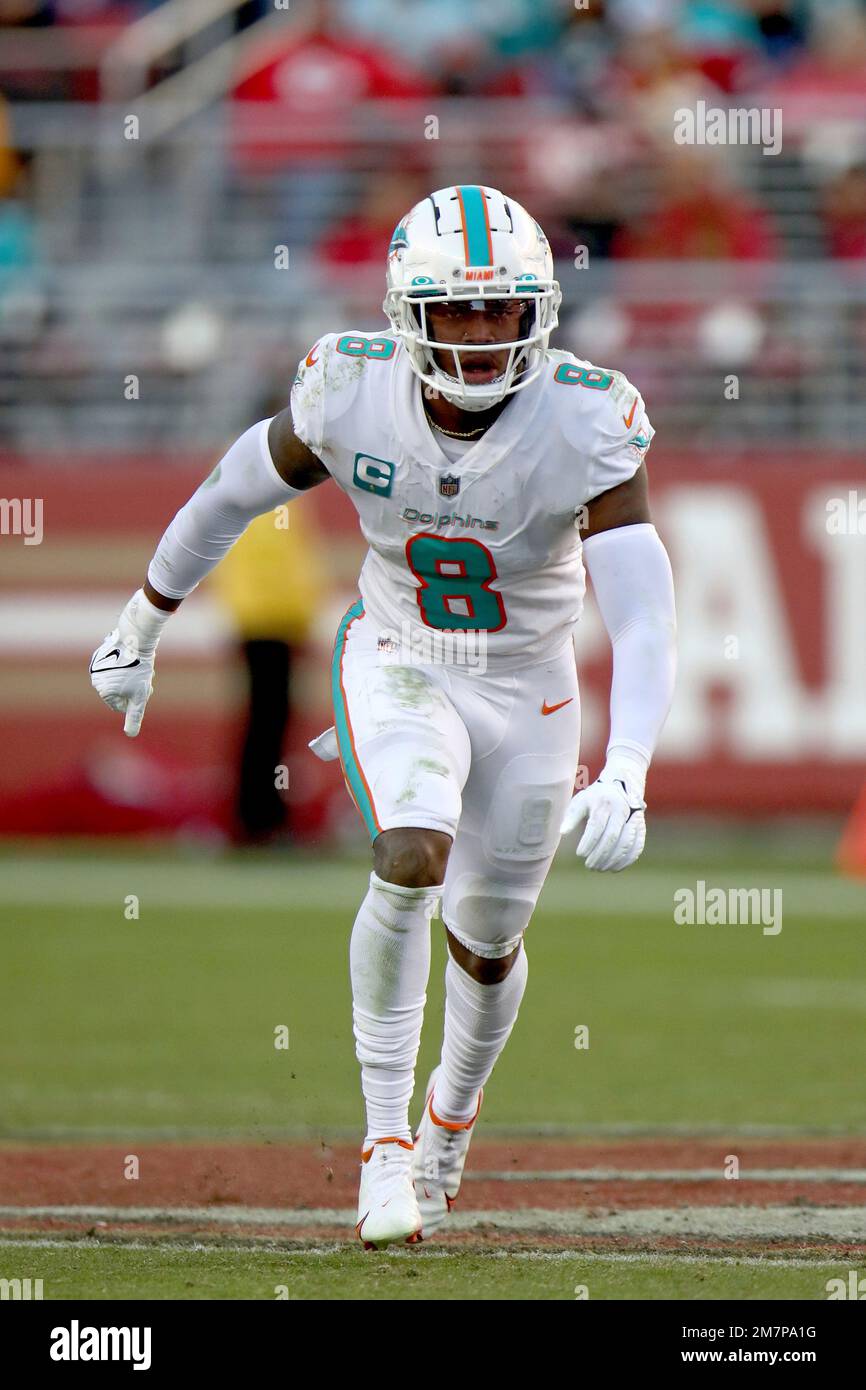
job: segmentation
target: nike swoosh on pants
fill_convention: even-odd
[[[542,715],[548,715],[562,708],[568,704],[571,703],[574,697],[568,697],[570,698],[553,705],[548,705],[545,699],[543,703],[541,710]]]

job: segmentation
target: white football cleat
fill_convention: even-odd
[[[370,1148],[362,1152],[360,1190],[356,1231],[366,1249],[383,1248],[394,1242],[412,1244],[421,1239],[421,1218],[412,1178],[413,1145],[406,1140],[390,1137],[374,1141]]]
[[[457,1198],[474,1125],[481,1107],[483,1088],[479,1093],[475,1114],[470,1120],[461,1122],[446,1121],[436,1115],[433,1106],[433,1095],[440,1068],[436,1067],[428,1081],[423,1115],[416,1133],[413,1168],[415,1180],[415,1188],[422,1219],[422,1237],[426,1238],[443,1225]]]

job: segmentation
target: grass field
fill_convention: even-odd
[[[419,1250],[364,1258],[342,1223],[351,1210],[361,1107],[351,1031],[347,957],[349,929],[369,871],[364,860],[204,856],[164,850],[78,846],[9,847],[0,860],[2,947],[0,1094],[0,1266],[45,1279],[46,1297],[272,1297],[278,1284],[293,1298],[574,1298],[577,1284],[599,1298],[826,1298],[826,1279],[863,1266],[866,1247],[864,1105],[866,981],[862,967],[866,888],[833,875],[822,852],[792,855],[752,843],[674,858],[659,851],[622,876],[591,875],[564,856],[552,873],[527,940],[531,979],[517,1027],[488,1089],[473,1160],[482,1177],[460,1195],[465,1224],[446,1239]],[[701,880],[712,886],[781,888],[783,929],[773,936],[754,925],[676,925],[672,894]],[[441,1043],[443,946],[438,928],[418,1077],[423,1082]],[[226,1176],[224,1140],[271,1154],[222,1186],[208,1179],[201,1148]],[[159,1158],[161,1186],[148,1188],[145,1156],[162,1142]],[[123,1183],[119,1168],[130,1153],[141,1156],[141,1178]],[[721,1176],[728,1154],[740,1156],[743,1182]],[[589,1047],[575,1047],[575,1029],[587,1027]],[[289,1048],[274,1047],[278,1028],[288,1028]]]
[[[814,1260],[793,1264],[750,1263],[736,1259],[636,1257],[596,1257],[561,1251],[546,1254],[531,1250],[500,1252],[388,1251],[371,1258],[359,1248],[312,1247],[304,1251],[195,1244],[187,1249],[174,1243],[152,1247],[47,1248],[27,1248],[26,1267],[33,1278],[41,1278],[54,1299],[312,1299],[325,1300],[390,1299],[572,1301],[576,1299],[773,1300],[810,1300],[826,1298],[829,1278],[848,1278],[849,1263]],[[0,1257],[8,1262],[13,1251],[0,1246]]]

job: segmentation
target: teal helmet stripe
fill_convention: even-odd
[[[463,229],[467,266],[489,266],[493,264],[493,249],[488,216],[484,195],[481,187],[474,185],[456,187],[463,215]]]

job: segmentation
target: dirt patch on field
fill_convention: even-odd
[[[826,1181],[814,1175],[817,1170],[866,1170],[866,1139],[743,1140],[645,1140],[610,1143],[582,1143],[571,1141],[485,1141],[479,1137],[471,1150],[464,1199],[475,1207],[590,1207],[741,1203],[758,1205],[799,1202],[821,1205],[855,1205],[866,1202],[866,1184]],[[359,1151],[355,1146],[301,1143],[250,1145],[234,1143],[0,1146],[0,1206],[62,1205],[161,1206],[345,1207],[356,1201]],[[718,1176],[687,1182],[673,1176],[658,1180],[616,1178],[586,1182],[520,1178],[523,1174],[592,1169],[639,1175],[652,1170],[667,1174],[713,1170]],[[752,1180],[749,1172],[770,1169],[802,1169],[795,1179]],[[725,1179],[725,1162],[731,1154],[739,1160],[740,1180]],[[476,1178],[472,1174],[508,1173],[512,1180]],[[136,1159],[138,1177],[126,1177]]]
[[[553,1140],[484,1140],[479,1136],[456,1211],[474,1214],[474,1229],[448,1232],[440,1243],[462,1247],[690,1253],[717,1251],[742,1255],[836,1255],[860,1262],[866,1253],[859,1213],[866,1203],[866,1138],[766,1140],[648,1139],[608,1142]],[[0,1230],[12,1237],[43,1235],[101,1240],[232,1240],[291,1249],[352,1236],[350,1215],[357,1199],[358,1147],[307,1142],[262,1144],[200,1143],[0,1145]],[[644,1218],[659,1209],[674,1215],[697,1211],[687,1234],[647,1233]],[[730,1212],[747,1207],[767,1213],[766,1232],[757,1239],[748,1224],[725,1234]],[[506,1228],[503,1214],[539,1213],[539,1230]],[[580,1234],[581,1221],[610,1226],[627,1213],[626,1232]],[[733,1154],[739,1161],[739,1180],[725,1179],[725,1164]]]

